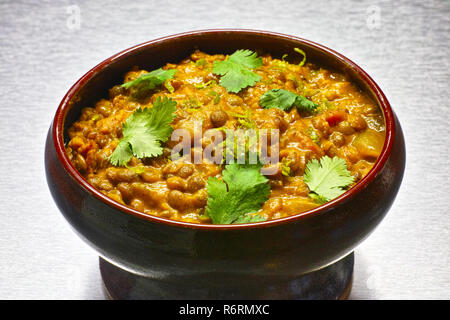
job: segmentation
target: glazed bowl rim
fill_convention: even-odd
[[[52,131],[53,141],[57,156],[67,173],[85,190],[98,199],[110,206],[125,213],[146,221],[174,226],[201,229],[217,230],[232,229],[249,229],[265,227],[294,222],[326,212],[351,198],[367,186],[378,174],[384,167],[391,153],[396,129],[393,111],[386,97],[380,88],[370,76],[355,63],[341,54],[323,45],[295,36],[275,32],[249,29],[232,29],[210,29],[190,31],[162,37],[139,44],[119,52],[99,63],[80,78],[66,93],[58,107],[52,123]],[[94,76],[113,62],[126,56],[142,48],[155,45],[159,43],[172,40],[176,38],[207,34],[216,34],[219,33],[238,33],[263,37],[271,37],[298,42],[316,49],[338,60],[357,73],[373,92],[383,113],[385,122],[385,142],[380,155],[369,173],[360,180],[354,186],[338,197],[313,209],[294,215],[272,220],[253,223],[224,225],[202,224],[172,220],[151,215],[135,210],[108,197],[92,186],[74,167],[66,154],[64,140],[64,124],[66,116],[71,107],[70,103],[79,90],[86,83]]]

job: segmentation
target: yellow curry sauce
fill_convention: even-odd
[[[345,76],[308,63],[302,66],[275,59],[268,55],[262,56],[263,65],[253,71],[261,77],[260,81],[236,94],[229,92],[219,84],[220,77],[212,72],[213,62],[226,59],[226,55],[210,55],[197,51],[178,64],[168,64],[162,69],[177,69],[174,78],[157,88],[148,99],[140,100],[132,96],[129,91],[118,85],[109,90],[109,100],[103,99],[93,107],[84,108],[79,119],[68,131],[69,139],[66,150],[71,162],[90,184],[112,199],[144,213],[170,219],[196,223],[212,223],[204,213],[208,197],[206,186],[208,177],[220,177],[224,165],[204,161],[200,164],[195,164],[170,160],[170,150],[176,143],[169,140],[164,145],[164,154],[154,158],[139,159],[134,156],[126,166],[113,166],[108,159],[122,138],[122,123],[138,108],[151,107],[158,97],[169,97],[177,102],[175,118],[171,125],[175,129],[182,128],[194,132],[194,123],[201,122],[203,132],[216,127],[234,129],[242,127],[242,114],[259,129],[278,129],[280,133],[279,150],[280,161],[276,174],[267,176],[271,189],[269,197],[257,214],[269,220],[297,214],[319,206],[309,195],[309,190],[303,179],[307,163],[312,159],[319,159],[325,155],[344,159],[356,182],[368,173],[379,155],[384,144],[385,132],[383,116],[377,105]],[[315,113],[301,114],[295,107],[287,112],[279,109],[263,109],[258,99],[270,89],[284,89],[305,96],[320,106]],[[135,69],[125,74],[124,83],[135,79],[148,71]],[[208,141],[204,140],[201,148],[205,147]]]

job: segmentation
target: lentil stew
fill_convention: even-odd
[[[258,80],[235,93],[222,85],[220,75],[213,71],[214,63],[230,59],[225,54],[210,55],[196,50],[189,57],[177,64],[167,63],[162,70],[176,70],[175,75],[148,91],[140,92],[119,84],[109,89],[109,98],[98,101],[95,106],[84,108],[80,117],[68,130],[69,141],[66,146],[66,151],[72,163],[90,184],[112,199],[144,213],[170,219],[195,223],[212,223],[211,218],[204,213],[208,202],[208,182],[210,177],[221,178],[225,165],[206,161],[196,164],[181,160],[171,161],[170,152],[177,142],[169,140],[162,143],[163,153],[155,157],[133,157],[123,166],[113,165],[109,159],[123,138],[123,125],[135,111],[153,107],[159,98],[169,98],[176,102],[175,116],[170,125],[173,129],[186,129],[195,137],[196,123],[201,122],[201,137],[208,130],[216,128],[223,129],[251,128],[279,130],[279,162],[275,165],[275,174],[266,175],[271,192],[256,214],[266,220],[270,220],[297,214],[319,206],[321,202],[311,196],[311,191],[304,179],[309,163],[314,159],[319,160],[326,156],[343,159],[355,183],[369,172],[383,148],[385,133],[383,115],[374,101],[351,82],[345,75],[331,71],[310,63],[293,64],[266,54],[261,57],[261,66],[250,69],[258,76]],[[312,112],[303,112],[298,108],[285,109],[261,107],[261,98],[268,90],[285,90],[306,98],[318,107]],[[123,84],[130,83],[149,72],[135,68],[125,74]],[[203,137],[199,148],[189,141],[191,153],[202,152],[211,141]]]

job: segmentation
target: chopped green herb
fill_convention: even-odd
[[[231,55],[230,55],[228,59],[223,61],[214,61],[213,66],[213,73],[217,74],[222,76],[219,84],[226,88],[228,92],[232,92],[236,93],[249,86],[253,86],[257,82],[261,80],[261,76],[260,76],[249,69],[254,69],[262,66],[262,59],[254,52],[250,50],[238,50]]]
[[[320,93],[320,90],[318,89],[313,89],[305,88],[303,91],[303,95],[306,97],[310,97],[314,96],[319,93]]]
[[[143,109],[139,108],[132,114],[128,118],[122,125],[123,136],[116,148],[109,158],[112,165],[125,165],[134,155],[138,158],[151,157],[162,155],[163,150],[160,143],[167,141],[172,131],[170,124],[175,117],[176,106],[176,102],[169,98],[162,99],[159,96],[151,108]]]
[[[251,113],[250,109],[247,109],[246,112],[245,116],[238,118],[238,122],[242,125],[241,126],[251,129],[257,128],[256,127],[256,125],[251,117]]]
[[[320,139],[318,135],[316,130],[312,127],[308,127],[308,129],[306,131],[307,135],[318,145],[320,146]]]
[[[208,95],[213,96],[214,96],[214,104],[218,104],[219,103],[221,98],[220,97],[220,96],[216,91],[212,90],[208,92]]]
[[[312,112],[319,106],[305,97],[304,96],[298,95],[290,91],[282,89],[273,89],[266,92],[261,96],[260,101],[261,106],[267,109],[273,108],[277,108],[286,111],[295,106],[300,111]]]
[[[258,214],[246,214],[242,216],[234,221],[233,224],[237,224],[250,223],[266,221],[267,219],[264,217]]]
[[[226,111],[227,114],[234,117],[239,118],[247,118],[248,116],[246,113],[245,115],[243,114],[235,113],[230,111]]]
[[[291,174],[291,169],[289,165],[292,161],[293,160],[288,160],[286,161],[282,161],[281,163],[282,175],[286,176],[290,176]]]
[[[198,66],[205,66],[207,63],[208,62],[204,59],[200,59],[198,60],[194,63]]]
[[[233,134],[233,130],[230,130],[224,127],[220,127],[215,129],[225,132],[227,139],[222,141],[223,159],[222,163],[233,162],[240,159],[248,163],[252,159],[259,161],[260,157],[260,153],[258,149],[258,144],[260,135],[258,129],[248,128],[254,130],[254,132],[250,131],[248,135],[241,139],[237,136]],[[231,143],[227,146],[227,142]]]
[[[238,121],[242,127],[248,128],[251,129],[256,127],[256,126],[252,120],[251,119],[247,120],[248,119],[244,119],[240,118],[242,119],[238,119]]]
[[[245,114],[241,114],[232,112],[225,112],[229,115],[238,118],[237,120],[240,124],[242,126],[248,128],[256,128],[256,124],[254,122],[251,117],[251,113],[250,109],[247,109]]]
[[[354,178],[349,171],[345,160],[337,157],[332,158],[325,156],[319,160],[314,159],[308,162],[303,179],[304,182],[306,183],[310,190],[310,197],[320,203],[325,203],[337,197],[346,191],[344,189],[354,182]]]
[[[288,74],[286,78],[289,80],[293,81],[296,85],[297,87],[299,84],[299,82],[297,78],[294,74],[290,73],[291,74]]]
[[[329,110],[334,109],[334,105],[326,99],[323,99],[323,103],[325,107],[325,109]]]
[[[289,64],[287,61],[278,60],[274,60],[272,64],[272,69],[277,69],[281,71],[281,72],[285,72]]]
[[[215,80],[211,80],[205,83],[202,83],[194,84],[194,87],[198,89],[202,89],[207,88],[212,85],[216,83]]]
[[[139,164],[139,165],[133,167],[126,165],[124,166],[127,168],[133,171],[138,175],[140,175],[145,172],[145,166],[143,164]]]
[[[92,116],[90,120],[94,121],[94,122],[100,119],[100,115],[98,114],[96,114]]]
[[[171,80],[168,80],[164,82],[164,85],[169,92],[172,93],[175,91],[175,90],[170,81]]]
[[[258,164],[239,164],[234,163],[226,165],[222,173],[222,181],[214,177],[210,177],[207,184],[208,198],[205,214],[209,216],[214,224],[228,224],[235,223],[256,222],[252,219],[264,219],[263,217],[255,218],[254,216],[247,217],[246,215],[257,211],[261,208],[262,204],[267,200],[270,193],[270,186],[267,178],[263,176],[260,172],[262,165]]]
[[[201,107],[201,105],[200,103],[195,97],[189,96],[188,99],[183,100],[181,104],[181,107],[185,109],[197,109]]]
[[[303,66],[305,64],[306,60],[306,53],[302,50],[298,48],[294,48],[294,51],[301,54],[303,57],[302,61],[299,64],[299,66]]]
[[[172,78],[175,75],[176,71],[175,69],[164,70],[160,68],[147,73],[143,74],[136,79],[122,84],[122,88],[123,87],[127,89],[133,87],[140,86],[144,86],[151,90],[162,84],[165,81]]]

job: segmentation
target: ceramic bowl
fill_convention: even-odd
[[[322,45],[293,36],[263,31],[229,29],[194,31],[153,40],[125,50],[105,60],[90,70],[70,88],[57,109],[49,130],[45,150],[45,165],[48,184],[55,202],[64,216],[81,238],[98,251],[103,260],[134,275],[158,282],[157,290],[162,290],[160,297],[173,297],[176,290],[178,297],[213,298],[221,297],[217,292],[233,287],[227,297],[244,297],[293,298],[294,289],[273,289],[275,283],[286,283],[292,287],[292,281],[307,273],[321,269],[350,254],[377,226],[391,207],[400,186],[405,166],[405,148],[403,134],[398,119],[380,88],[360,67],[342,55]],[[269,53],[276,58],[292,51],[295,46],[305,51],[309,62],[346,74],[375,100],[383,112],[386,126],[386,140],[380,156],[370,172],[352,188],[337,198],[315,209],[285,218],[252,224],[230,225],[203,225],[174,221],[138,212],[107,197],[90,185],[77,171],[67,157],[64,147],[68,140],[66,130],[78,118],[83,107],[90,106],[107,94],[109,88],[122,81],[124,74],[135,65],[150,71],[170,62],[178,63],[197,48],[208,53],[229,53],[245,48]],[[170,286],[170,290],[165,293],[161,286]],[[245,292],[242,296],[235,292]]]

